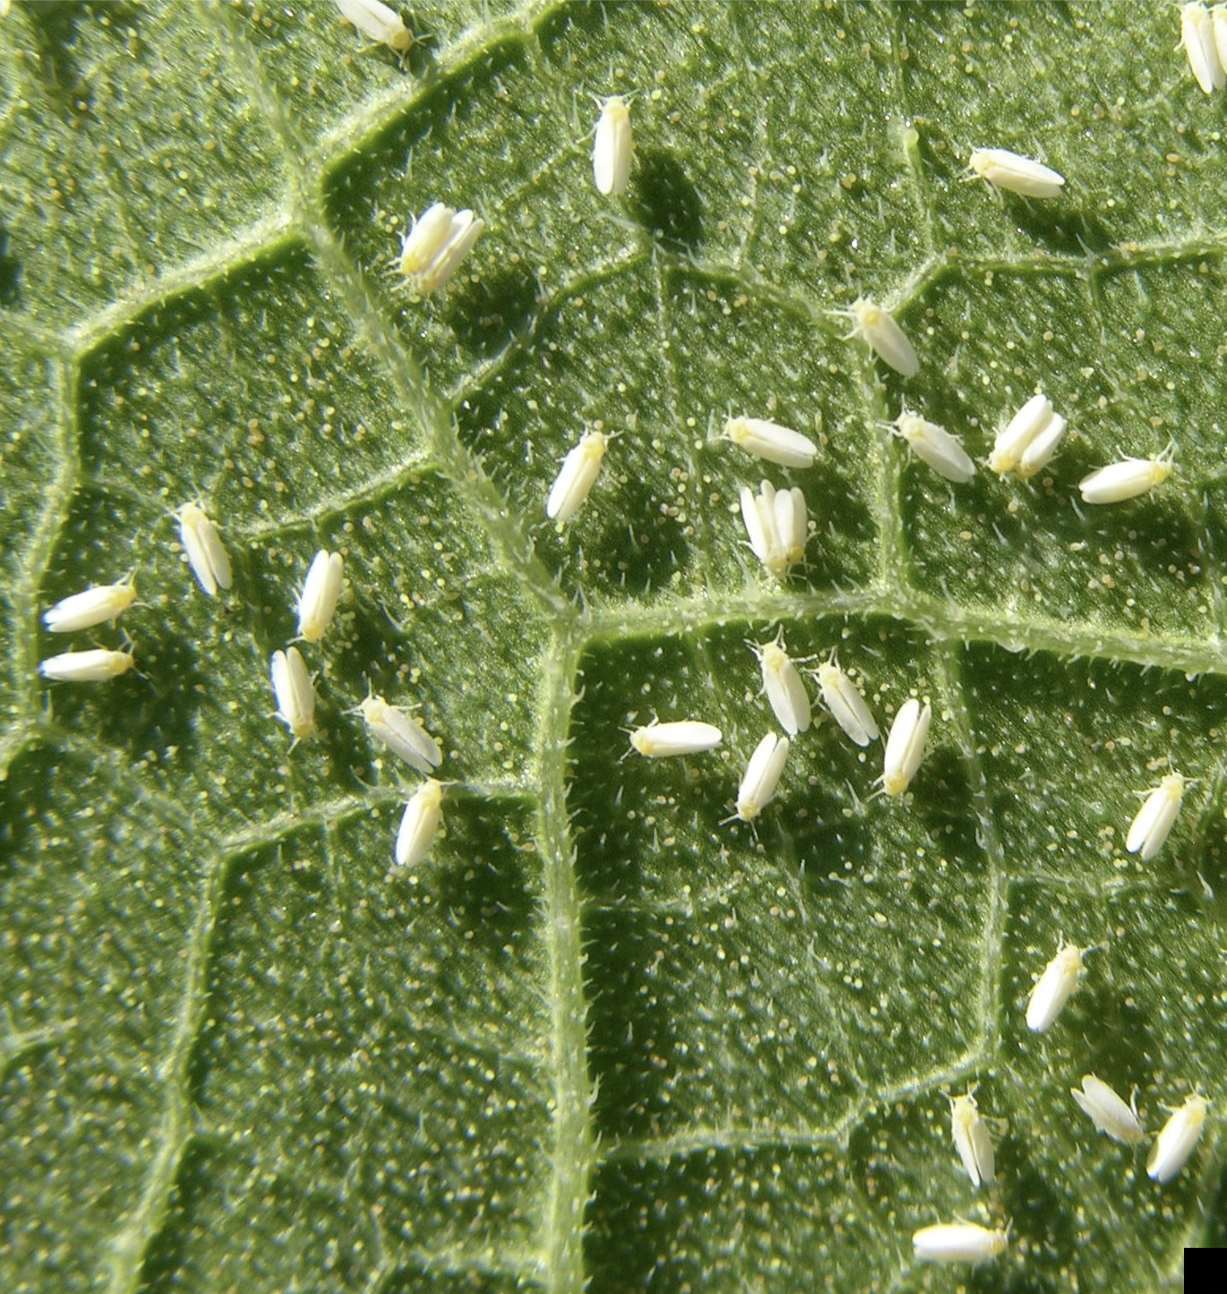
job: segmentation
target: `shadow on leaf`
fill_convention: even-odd
[[[478,358],[488,360],[527,335],[533,324],[539,300],[539,283],[524,263],[485,274],[476,282],[470,282],[449,296],[445,310],[445,317],[461,346]]]
[[[637,175],[631,205],[635,217],[645,229],[667,249],[683,253],[696,251],[703,239],[703,215],[700,197],[680,162],[673,154],[661,149],[645,149],[637,153]]]
[[[0,223],[0,307],[14,307],[20,302],[21,262],[9,252],[10,235],[4,226]]]

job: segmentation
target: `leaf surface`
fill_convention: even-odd
[[[488,4],[415,8],[410,54],[368,47],[331,5],[17,4],[0,23],[0,494],[5,670],[0,687],[0,1283],[6,1291],[782,1291],[953,1289],[912,1262],[912,1231],[958,1217],[1013,1229],[1008,1253],[968,1278],[973,1289],[1156,1290],[1180,1283],[1184,1246],[1222,1244],[1223,867],[1224,546],[1222,107],[1191,80],[1168,8],[1087,5]],[[855,748],[827,716],[794,741],[778,794],[752,829],[729,818],[744,762],[773,722],[752,650],[781,628],[792,657],[839,655],[884,729],[909,696],[932,702],[930,746],[908,796],[873,797],[882,747]],[[1071,420],[1066,447],[1034,481],[938,479],[885,426],[906,405],[955,433],[982,464],[996,430],[1039,389]],[[352,713],[370,688],[413,710],[444,747],[445,834],[411,875],[391,864],[397,821],[416,780]],[[1151,1136],[1193,1089],[1213,1102],[1203,1143],[1178,1179],[1158,1188],[1136,1155],[1096,1134],[1068,1096],[1086,1072],[1130,1093]],[[316,677],[318,735],[295,746],[273,714],[268,658],[294,636],[296,593],[318,548],[345,554],[345,592],[323,642],[299,645]],[[475,210],[488,227],[446,293],[416,301],[395,279],[399,235],[434,201]],[[763,479],[804,488],[813,524],[805,565],[774,582],[748,551],[737,497]],[[593,96],[629,94],[637,149],[626,196],[601,199],[591,179]],[[62,641],[43,632],[43,608],[135,567],[140,601],[121,621]],[[1151,495],[1108,509],[1079,503],[1077,481],[1120,454],[1155,455],[1171,438],[1177,472]],[[197,497],[219,523],[236,573],[229,598],[209,600],[190,578],[172,514]],[[1069,178],[1062,199],[1031,203],[963,178],[975,145],[1041,157]],[[1061,938],[1096,950],[1081,989],[1045,1035],[1025,1029],[1025,999]],[[543,502],[565,453],[591,428],[615,436],[590,498],[565,530],[546,520]],[[997,1134],[997,1182],[973,1192],[951,1145],[947,1095],[972,1085]],[[719,439],[730,412],[775,420],[821,442],[816,465],[790,474]],[[1146,865],[1123,851],[1138,796],[1172,767],[1192,780],[1168,844]],[[921,356],[910,382],[874,362],[838,313],[862,295],[889,306]],[[625,757],[625,730],[655,717],[717,723],[722,749],[671,761]],[[57,650],[121,644],[129,633],[140,670],[103,685],[45,684],[36,663]]]

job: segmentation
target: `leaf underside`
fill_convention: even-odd
[[[331,4],[19,4],[0,23],[0,549],[5,563],[0,738],[0,1287],[10,1291],[550,1291],[1154,1290],[1180,1284],[1184,1246],[1223,1244],[1224,830],[1224,433],[1223,101],[1196,88],[1166,6],[514,4],[457,0],[406,14],[422,40],[402,58],[357,36]],[[728,820],[745,760],[773,724],[752,650],[780,628],[793,658],[839,656],[884,729],[910,695],[933,703],[929,749],[907,796],[874,796],[882,746],[854,747],[823,709],[793,743],[778,794],[753,826]],[[997,428],[1041,388],[1072,428],[1059,458],[1027,485],[986,471],[954,487],[913,457],[885,425],[906,406],[953,431],[982,464]],[[444,748],[445,834],[411,875],[391,865],[396,822],[417,780],[351,713],[370,688],[415,712]],[[1158,1188],[1137,1153],[1097,1135],[1068,1094],[1090,1072],[1136,1099],[1150,1137],[1193,1089],[1213,1102],[1203,1141],[1179,1178]],[[274,711],[267,661],[294,637],[296,592],[318,548],[345,554],[346,590],[324,641],[300,645],[319,692],[316,736],[295,746]],[[436,200],[476,210],[488,227],[446,292],[415,300],[390,270],[409,221]],[[813,523],[806,564],[773,581],[747,548],[737,496],[761,480],[803,487]],[[958,1217],[1012,1230],[1004,1256],[951,1280],[913,1264],[912,1231]],[[602,199],[591,180],[593,96],[628,94],[637,147],[627,194]],[[972,146],[1009,147],[1068,176],[1064,198],[1034,203],[964,180]],[[1152,456],[1173,439],[1177,472],[1151,495],[1100,510],[1079,502],[1077,481],[1122,454]],[[229,597],[207,599],[185,565],[173,512],[199,497],[219,524],[236,573]],[[52,638],[41,610],[135,567],[139,600],[119,624]],[[543,502],[562,459],[587,428],[615,435],[590,498],[565,530],[546,520]],[[1025,1029],[1025,998],[1061,939],[1096,950],[1080,990],[1046,1034]],[[952,1146],[947,1095],[975,1085],[997,1139],[997,1181],[974,1192]],[[719,439],[729,413],[774,419],[821,444],[814,467],[789,473]],[[906,384],[852,339],[840,311],[861,295],[889,306],[921,358]],[[1144,865],[1123,846],[1139,797],[1171,768],[1194,780],[1164,850]],[[668,761],[626,757],[626,730],[656,717],[719,724],[720,750]],[[107,684],[45,684],[36,663],[68,647],[120,646],[129,634],[138,669]]]

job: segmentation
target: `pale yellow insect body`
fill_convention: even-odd
[[[298,602],[298,635],[309,643],[319,641],[324,635],[333,618],[343,583],[343,559],[341,553],[330,553],[322,549],[317,552],[308,571]]]
[[[130,579],[123,582],[109,585],[95,586],[61,600],[45,612],[43,618],[47,629],[54,633],[71,632],[95,626],[114,619],[131,606],[137,594],[134,585]]]
[[[807,437],[792,429],[764,419],[739,416],[727,419],[724,429],[724,437],[749,453],[768,461],[787,467],[801,469],[813,466],[818,450],[817,445]]]
[[[421,773],[428,774],[441,763],[442,754],[437,743],[416,720],[402,710],[389,704],[381,695],[370,695],[359,704],[358,709],[369,729],[383,744]]]
[[[614,95],[604,100],[595,133],[592,159],[595,184],[601,195],[620,195],[627,187],[633,151],[633,138],[628,101],[621,96]]]
[[[397,834],[394,855],[396,864],[401,867],[411,867],[424,860],[431,852],[442,821],[443,785],[432,777],[422,784],[407,802]]]
[[[913,1236],[914,1255],[918,1260],[944,1264],[977,1264],[996,1258],[1008,1247],[1007,1235],[999,1230],[992,1230],[972,1223],[958,1222],[930,1226],[916,1231]]]
[[[1071,1089],[1071,1095],[1099,1130],[1114,1140],[1130,1146],[1136,1146],[1145,1136],[1135,1108],[1127,1104],[1109,1085],[1093,1075],[1084,1075],[1082,1079],[1082,1090]]]
[[[1084,503],[1107,504],[1132,499],[1146,493],[1169,478],[1174,470],[1173,456],[1175,448],[1170,445],[1158,455],[1150,458],[1127,458],[1100,468],[1084,477],[1078,485]]]
[[[769,481],[763,480],[757,496],[747,487],[743,487],[740,496],[741,510],[751,549],[770,573],[778,578],[785,576],[792,566],[803,560],[808,534],[808,511],[804,494],[799,487],[777,491]]]
[[[586,500],[599,474],[611,438],[598,431],[589,431],[567,454],[547,497],[546,514],[561,526],[570,521]]]
[[[978,148],[972,150],[969,161],[970,171],[1000,189],[1004,189],[1026,197],[1039,198],[1060,197],[1066,179],[1053,169],[1037,161],[1002,148]]]
[[[899,708],[888,736],[884,754],[883,790],[890,796],[898,796],[905,792],[915,776],[923,757],[931,721],[931,706],[927,703],[922,706],[916,698],[910,698]]]
[[[785,649],[781,632],[774,641],[763,644],[750,644],[759,661],[764,690],[774,713],[781,726],[790,737],[809,729],[812,717],[810,701],[796,665]]]
[[[406,280],[411,289],[419,296],[427,296],[444,288],[472,249],[485,226],[485,222],[468,209],[458,211],[442,203],[436,203],[427,209],[403,238],[401,251],[394,267]]]
[[[215,525],[198,503],[190,502],[179,511],[180,539],[193,572],[202,590],[211,597],[216,597],[219,589],[227,590],[231,587],[232,575],[228,554],[222,544]]]
[[[1157,1182],[1166,1183],[1178,1175],[1189,1159],[1202,1133],[1210,1104],[1200,1094],[1189,1095],[1182,1107],[1173,1113],[1157,1137],[1147,1162],[1147,1174]]]
[[[831,661],[818,665],[817,677],[823,702],[845,734],[858,746],[863,747],[880,737],[879,729],[871,710],[853,681],[832,657]]]
[[[762,739],[750,758],[738,790],[736,806],[736,817],[746,822],[754,821],[776,793],[790,746],[788,738],[769,733]]]
[[[1224,69],[1218,44],[1216,17],[1201,3],[1186,3],[1181,8],[1181,43],[1186,53],[1190,68],[1203,93],[1208,95],[1223,87],[1225,82]]]
[[[721,744],[723,734],[719,728],[711,724],[695,720],[684,720],[661,723],[656,721],[631,731],[630,738],[632,747],[645,758],[659,758],[679,756],[710,751]]]
[[[273,654],[270,665],[271,680],[277,705],[277,716],[288,726],[297,742],[312,737],[315,731],[314,714],[316,698],[312,681],[301,655],[292,645],[287,651],[278,651]]]
[[[958,439],[941,426],[905,409],[900,414],[891,425],[914,453],[940,476],[955,483],[966,483],[975,475],[975,465]]]
[[[405,25],[400,15],[381,0],[334,0],[343,17],[353,24],[358,31],[372,40],[387,45],[398,53],[404,53],[412,47],[414,38]]]
[[[871,350],[905,378],[914,376],[919,370],[919,360],[913,345],[890,312],[869,298],[859,297],[844,312],[852,319],[855,335],[859,335],[868,345]]]
[[[950,1098],[953,1141],[962,1163],[973,1185],[978,1188],[982,1183],[991,1183],[995,1176],[995,1156],[990,1132],[986,1121],[979,1113],[973,1094],[970,1090],[963,1096]]]
[[[134,666],[134,658],[131,652],[105,649],[91,649],[64,653],[43,660],[39,666],[40,673],[49,680],[83,682],[107,681],[127,673]]]
[[[1169,836],[1182,804],[1186,780],[1179,772],[1173,772],[1163,777],[1159,786],[1153,789],[1132,821],[1126,840],[1126,851],[1138,854],[1143,861],[1147,861],[1156,855]]]
[[[1026,1015],[1026,1022],[1031,1031],[1044,1032],[1053,1024],[1071,995],[1078,989],[1084,970],[1083,954],[1089,950],[1061,943],[1057,952],[1035,984],[1030,995]]]

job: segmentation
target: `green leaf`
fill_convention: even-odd
[[[502,1291],[997,1289],[1153,1290],[1181,1283],[1184,1246],[1223,1244],[1224,833],[1224,644],[1222,106],[1191,80],[1170,9],[1120,5],[485,4],[416,7],[409,55],[367,46],[331,5],[17,4],[0,23],[0,376],[4,674],[0,736],[0,1284],[5,1290]],[[772,723],[751,649],[781,629],[793,657],[840,654],[884,728],[909,695],[932,701],[934,730],[909,795],[874,797],[882,747],[854,748],[824,712],[794,741],[778,795],[753,826],[729,818],[744,762]],[[1071,420],[1067,446],[1040,478],[943,482],[884,427],[907,402],[985,458],[995,431],[1038,388]],[[445,834],[411,875],[392,866],[397,819],[418,778],[368,735],[353,708],[371,688],[414,710],[444,745]],[[296,590],[319,547],[344,553],[347,589],[324,641],[301,645],[318,687],[317,736],[295,745],[274,716],[267,662],[294,637]],[[1195,1089],[1214,1102],[1204,1141],[1172,1184],[1151,1183],[1144,1157],[1097,1135],[1068,1094],[1090,1072],[1136,1099],[1149,1135]],[[398,234],[435,200],[476,210],[488,227],[447,292],[417,301],[397,281]],[[804,565],[776,583],[747,549],[738,491],[763,479],[803,487],[815,525]],[[959,1217],[1012,1230],[1008,1252],[969,1276],[917,1268],[911,1233]],[[631,94],[637,152],[627,195],[603,200],[591,181],[592,96]],[[973,145],[1041,156],[1070,179],[1062,199],[1032,203],[963,179]],[[52,638],[39,617],[57,599],[135,567],[140,599],[119,624]],[[229,598],[209,600],[184,564],[173,513],[198,496],[219,523],[236,572]],[[1119,454],[1154,455],[1172,438],[1177,472],[1149,496],[1107,508],[1080,504],[1076,482]],[[718,438],[728,412],[776,419],[821,441],[815,467],[789,475]],[[566,451],[591,427],[616,435],[590,499],[564,531],[545,520],[544,498]],[[863,294],[890,306],[920,352],[921,372],[906,384],[852,339],[838,313]],[[953,1154],[947,1096],[973,1085],[997,1136],[997,1181],[975,1193]],[[1025,999],[1061,940],[1095,946],[1081,990],[1046,1034],[1026,1030]],[[1193,780],[1167,846],[1147,864],[1123,851],[1138,797],[1172,766]],[[667,761],[626,756],[625,730],[656,717],[717,722],[721,750]],[[38,660],[129,635],[138,669],[105,684],[46,684]]]

